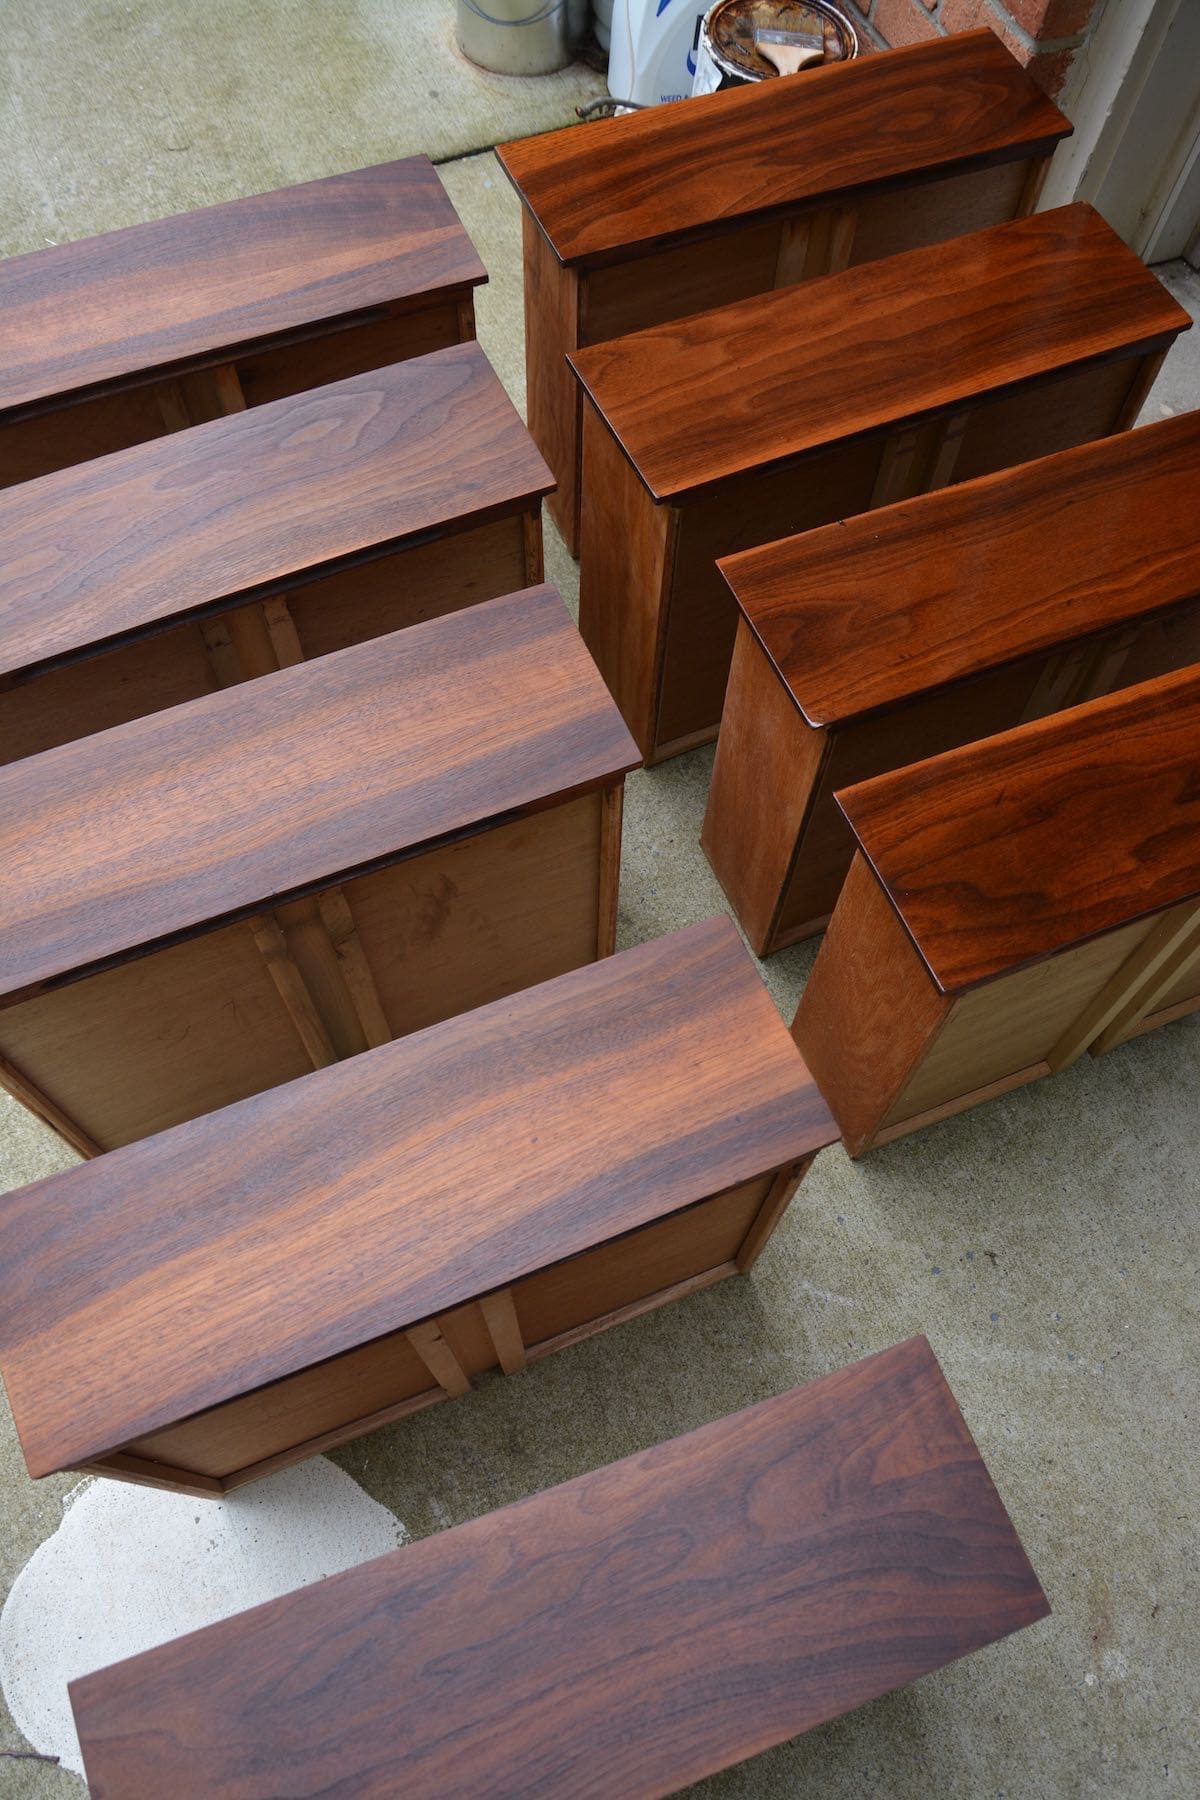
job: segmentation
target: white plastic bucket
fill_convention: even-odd
[[[484,69],[507,75],[533,75],[549,73],[566,67],[572,61],[566,0],[457,0],[457,42],[464,55]]]

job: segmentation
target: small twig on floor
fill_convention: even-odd
[[[17,1752],[6,1750],[0,1750],[0,1758],[15,1760],[34,1760],[56,1765],[60,1764],[59,1756],[32,1752]]]

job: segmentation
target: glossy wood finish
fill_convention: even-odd
[[[477,344],[470,342],[212,422],[0,492],[0,760],[12,760],[282,665],[298,655],[316,655],[541,579],[540,498],[552,483],[543,462]],[[232,670],[219,655],[214,631],[231,652]]]
[[[497,154],[523,202],[526,264],[526,355],[530,426],[561,486],[551,506],[571,550],[578,551],[581,403],[562,360],[566,352],[758,292],[1002,221],[1032,208],[1046,159],[1071,126],[992,33],[982,30],[808,73],[803,84],[767,82],[500,146]]]
[[[1192,667],[843,790],[838,797],[860,847],[794,1022],[794,1035],[828,1099],[853,1154],[1065,1066],[1089,1048],[1097,1052],[1200,1004],[1200,800],[1195,775],[1200,736],[1200,672]]]
[[[0,851],[9,870],[0,918],[0,1057],[92,1144],[108,1148],[610,951],[619,836],[610,825],[622,777],[637,755],[555,591],[544,587],[509,596],[279,672],[0,769]]]
[[[198,1477],[230,1484],[307,1453],[307,1441],[332,1428],[346,1438],[361,1431],[363,1352],[404,1331],[425,1364],[416,1393],[436,1400],[498,1362],[515,1371],[563,1335],[702,1274],[732,1274],[780,1171],[787,1177],[836,1137],[834,1124],[729,921],[720,918],[604,961],[70,1171],[0,1201],[0,1275],[7,1295],[3,1368],[31,1474],[94,1466],[121,1452],[151,1463],[161,1484]],[[357,1375],[332,1426],[327,1414],[331,1371],[352,1354]],[[258,1393],[258,1416],[247,1430],[247,1397]],[[410,1400],[393,1368],[393,1401]]]
[[[1194,499],[1200,488],[1200,413],[1155,424],[728,558],[720,565],[742,616],[701,843],[760,956],[819,929],[831,912],[853,856],[854,839],[833,798],[836,789],[1200,659],[1200,579],[1195,555]]]
[[[474,336],[471,290],[487,276],[427,157],[415,157],[240,200],[0,262],[0,483],[25,479],[191,422]]]
[[[632,249],[658,246],[746,218],[886,184],[956,172],[973,164],[1050,153],[1071,125],[993,33],[981,30],[807,73],[804,83],[765,82],[646,112],[526,138],[498,147],[498,159],[559,260],[567,265],[623,259]]]
[[[336,1787],[361,1796],[393,1794],[398,1766],[411,1794],[664,1795],[839,1715],[1046,1616],[1049,1606],[928,1343],[916,1339],[687,1435],[72,1683],[71,1696],[94,1800],[146,1800],[154,1794],[255,1797]]]
[[[799,294],[791,289],[756,297],[677,323],[577,352],[570,359],[588,395],[655,501],[685,501],[751,468],[764,470],[900,420],[921,420],[1096,359],[1163,348],[1191,324],[1185,312],[1088,204],[1078,203],[835,275]]]
[[[1149,370],[1190,319],[1091,208],[1078,204],[828,277],[805,288],[754,299],[577,353],[572,358],[591,399],[584,421],[589,497],[583,520],[580,627],[648,761],[715,735],[732,651],[738,609],[712,563],[721,556],[1110,433],[1132,422]],[[606,648],[614,636],[624,647],[616,661]]]

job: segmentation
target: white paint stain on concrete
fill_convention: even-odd
[[[0,1616],[0,1682],[16,1723],[35,1748],[81,1774],[82,1763],[67,1694],[69,1680],[393,1549],[408,1539],[402,1524],[329,1460],[319,1457],[217,1501],[204,1501],[102,1479],[88,1480],[65,1497],[63,1522],[21,1570]]]

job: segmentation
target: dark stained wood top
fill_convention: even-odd
[[[992,668],[1160,611],[1200,595],[1196,521],[1200,480],[1200,414],[1192,412],[731,556],[719,565],[747,620],[805,718],[814,728],[843,722]]]
[[[43,1475],[465,1301],[828,1145],[838,1132],[731,922],[716,918],[426,1030],[96,1160],[0,1200],[0,1328],[4,1375],[31,1471]]]
[[[488,277],[427,156],[418,156],[243,199],[0,261],[0,412],[133,377],[168,364],[210,359],[230,348],[442,289],[476,286]]]
[[[471,341],[207,423],[0,492],[0,675],[52,662],[258,589],[268,589],[398,539],[439,529],[457,518],[514,508],[551,490],[554,481],[477,343]]]
[[[655,327],[570,353],[568,361],[655,500],[682,499],[745,469],[769,467],[840,440],[949,410],[974,399],[1087,362],[1165,345],[1192,323],[1188,315],[1089,205],[1077,203]]]
[[[950,993],[973,986],[1200,894],[1200,669],[1191,667],[842,790],[836,797],[876,874],[939,988]]]
[[[665,1794],[829,1720],[1046,1616],[1050,1608],[928,1343],[919,1338],[681,1437],[73,1682],[70,1691],[93,1800],[146,1800],[168,1791],[184,1800],[261,1800],[287,1792],[393,1796],[400,1768],[410,1795],[587,1796],[592,1800]]]
[[[1050,151],[1073,128],[991,31],[980,30],[806,73],[802,82],[767,81],[634,114],[519,140],[497,148],[498,158],[559,259],[566,264],[609,260],[693,233],[827,198],[832,199]]]
[[[270,902],[563,793],[602,785],[641,760],[555,589],[544,586],[488,602],[292,667],[0,768],[0,1003]]]

